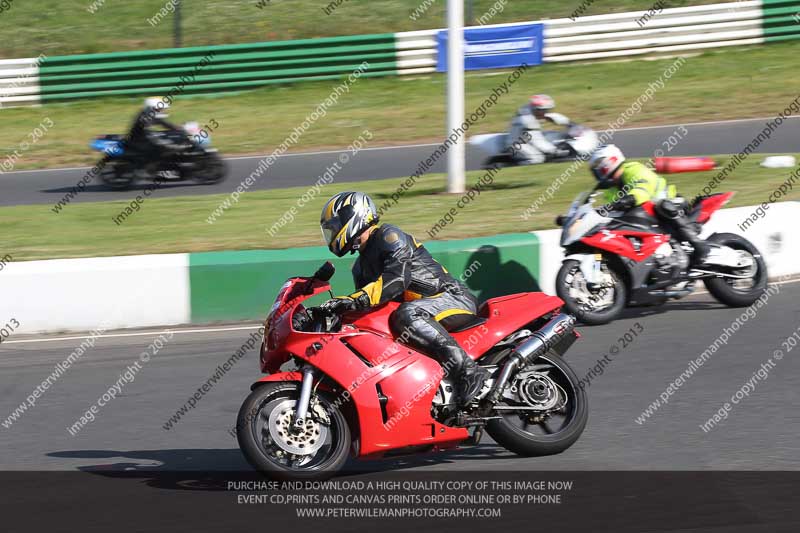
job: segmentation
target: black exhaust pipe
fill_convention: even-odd
[[[560,313],[549,321],[544,327],[534,333],[525,341],[518,345],[510,355],[492,389],[487,396],[487,402],[491,405],[497,403],[508,381],[518,372],[530,364],[537,358],[545,353],[568,335],[573,333],[576,321],[575,317],[569,314]]]

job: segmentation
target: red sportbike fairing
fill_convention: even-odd
[[[328,477],[341,468],[350,453],[359,457],[380,457],[393,454],[452,448],[465,441],[478,442],[484,426],[499,444],[524,455],[558,454],[577,440],[587,420],[586,400],[577,378],[561,356],[576,338],[573,317],[561,313],[562,300],[539,293],[522,293],[488,300],[481,308],[479,316],[452,335],[475,361],[487,367],[492,374],[473,404],[464,409],[456,406],[452,382],[435,360],[402,343],[402,333],[395,340],[389,327],[389,317],[399,304],[392,302],[365,312],[350,312],[341,317],[327,315],[319,308],[304,308],[304,300],[329,290],[332,264],[310,278],[292,278],[284,284],[267,318],[261,353],[261,370],[270,374],[253,385],[251,394],[240,409],[237,432],[242,451],[255,468],[282,479],[316,479]],[[279,370],[293,362],[295,370]]]
[[[758,250],[742,236],[726,233],[713,234],[706,239],[711,250],[701,267],[691,265],[690,257],[693,249],[689,243],[681,242],[671,234],[672,229],[659,222],[653,202],[648,202],[620,217],[605,216],[592,207],[594,193],[584,193],[577,198],[567,215],[556,220],[564,226],[561,243],[566,256],[556,281],[557,294],[563,299],[568,310],[590,325],[606,323],[617,317],[629,303],[661,303],[671,298],[681,298],[693,292],[695,282],[701,278],[712,295],[725,304],[738,307],[752,304],[766,288],[767,278],[766,266]],[[730,200],[733,192],[698,197],[686,206],[686,217],[695,227],[697,234],[712,215]]]

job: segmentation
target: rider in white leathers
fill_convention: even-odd
[[[537,164],[542,163],[549,159],[568,155],[568,151],[560,149],[552,143],[543,135],[540,121],[545,120],[563,126],[569,125],[571,121],[565,116],[558,113],[547,112],[555,107],[553,99],[547,95],[535,95],[530,98],[529,103],[519,108],[512,120],[509,137],[509,148],[515,160],[520,164]]]

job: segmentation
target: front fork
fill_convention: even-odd
[[[303,370],[303,378],[300,393],[300,397],[296,405],[296,411],[294,425],[298,428],[304,427],[305,421],[308,411],[313,387],[313,383],[316,375],[314,367],[307,365]]]
[[[563,261],[571,260],[575,260],[579,262],[580,266],[580,270],[586,281],[588,286],[605,286],[609,281],[602,269],[603,256],[599,253],[594,253],[590,254],[571,254],[565,257]]]

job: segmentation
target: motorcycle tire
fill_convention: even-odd
[[[560,375],[561,387],[568,391],[568,404],[572,409],[567,425],[556,432],[547,434],[537,435],[525,430],[531,425],[526,423],[523,429],[508,419],[518,415],[509,414],[489,421],[486,427],[488,434],[499,444],[510,451],[522,456],[543,456],[561,453],[577,441],[585,428],[588,420],[588,403],[586,395],[580,384],[578,377],[566,361],[554,353],[550,352],[536,360],[536,364],[546,363],[556,369]],[[553,374],[551,369],[547,375]]]
[[[215,153],[209,153],[202,156],[197,168],[193,172],[193,180],[198,183],[205,184],[213,184],[221,182],[227,177],[228,171],[227,165],[224,160]]]
[[[495,170],[503,168],[516,166],[518,164],[511,155],[507,153],[500,153],[487,158],[482,164],[482,168],[485,170],[495,169]]]
[[[611,306],[601,311],[592,311],[577,302],[571,297],[567,283],[568,277],[580,270],[580,263],[575,260],[568,260],[563,263],[557,275],[556,282],[556,295],[565,302],[566,309],[583,323],[589,325],[599,325],[608,323],[618,318],[627,305],[628,293],[627,287],[621,276],[612,270],[612,276],[614,280],[614,300]]]
[[[109,160],[104,163],[100,172],[99,179],[106,185],[113,190],[119,191],[128,189],[133,185],[134,181],[133,172],[129,169],[127,173],[125,171],[126,163],[118,160]]]
[[[292,382],[274,382],[259,386],[247,397],[240,409],[237,419],[237,437],[241,451],[249,463],[256,469],[274,479],[290,481],[315,481],[328,479],[341,470],[348,458],[352,441],[350,429],[344,415],[339,408],[336,401],[324,392],[317,392],[317,398],[331,421],[327,431],[331,434],[331,442],[322,461],[306,468],[295,468],[283,464],[268,455],[263,443],[268,435],[272,438],[268,427],[261,425],[264,420],[269,424],[271,412],[263,416],[262,409],[271,406],[275,409],[281,408],[281,402],[296,401],[300,393],[300,384]],[[313,444],[313,434],[308,441]]]
[[[746,251],[751,254],[755,260],[757,269],[753,281],[753,286],[745,290],[741,290],[732,286],[727,278],[714,277],[704,279],[704,283],[710,294],[718,301],[730,307],[746,307],[755,302],[766,290],[768,282],[768,274],[766,264],[760,252],[749,241],[738,235],[729,233],[718,233],[710,236],[706,242],[723,245],[738,250]]]

